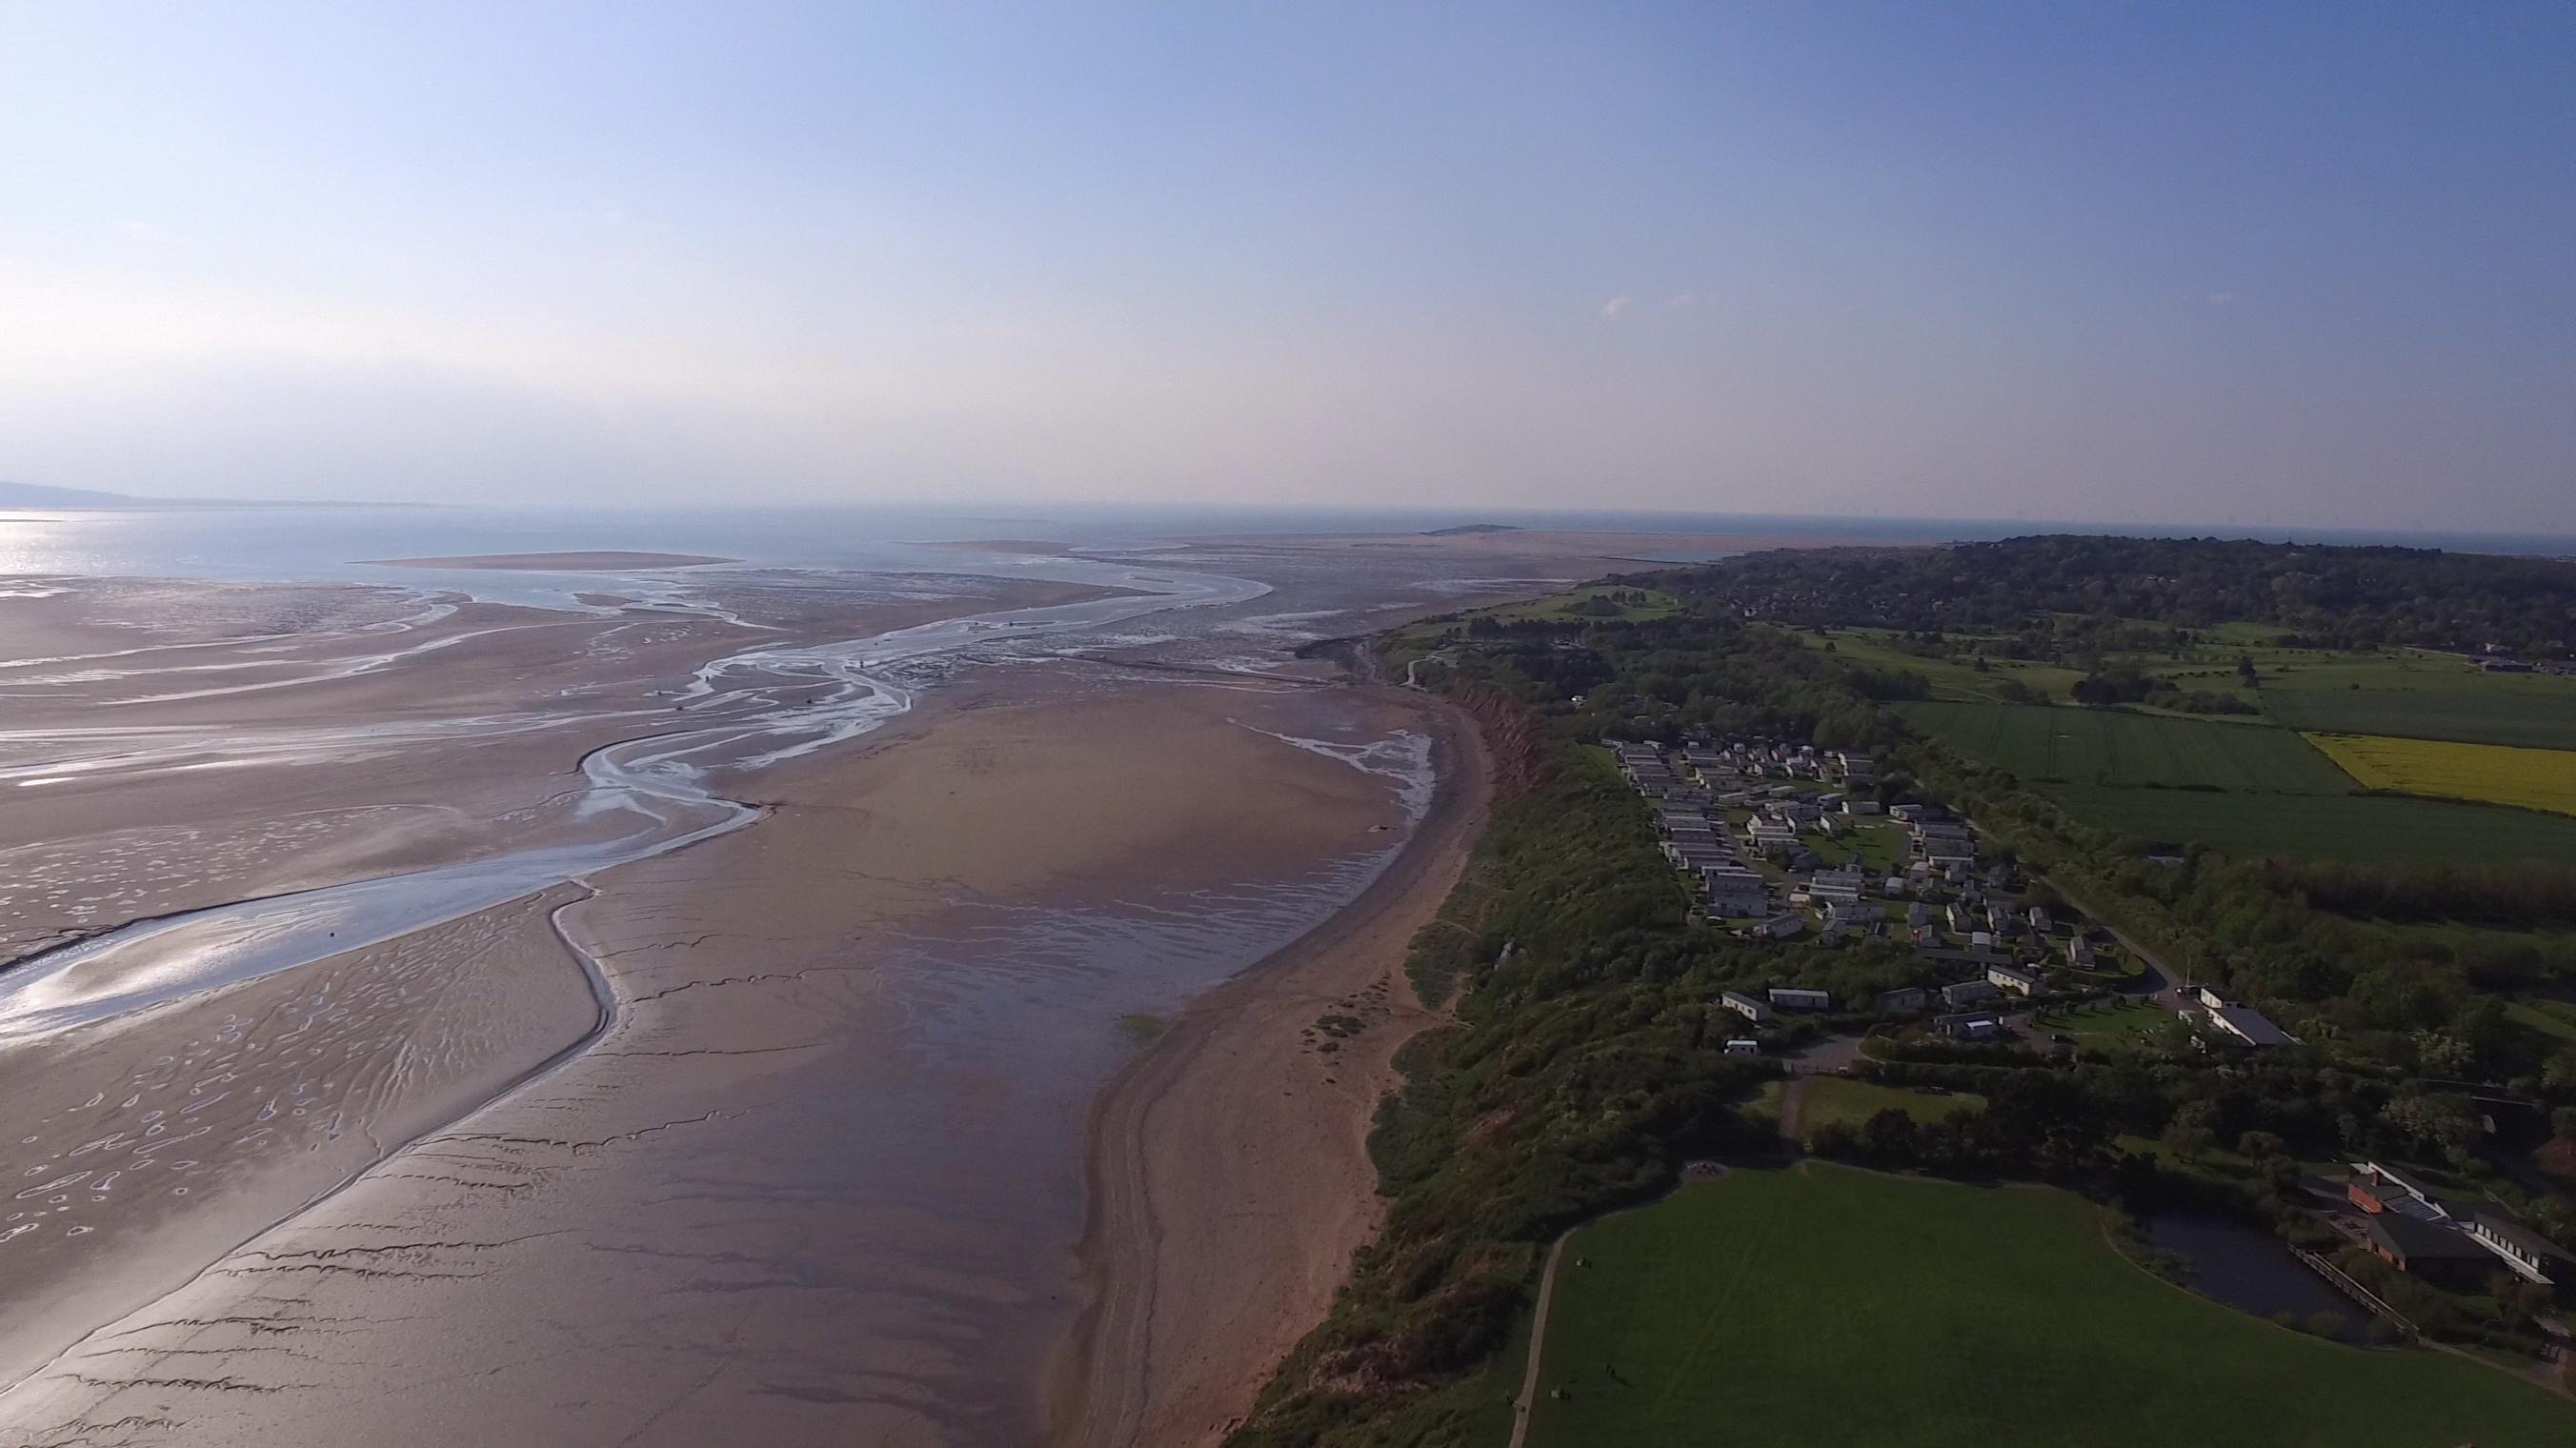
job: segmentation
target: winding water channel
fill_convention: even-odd
[[[912,707],[916,685],[903,677],[908,664],[1113,625],[1167,610],[1241,603],[1270,592],[1266,584],[1222,575],[1103,568],[1095,581],[1129,591],[1110,598],[965,616],[838,643],[764,646],[723,655],[698,669],[674,705],[704,722],[646,734],[593,750],[583,761],[582,816],[632,816],[634,825],[601,838],[513,852],[146,919],[27,959],[0,977],[0,1043],[87,1025],[190,994],[263,977],[480,912],[596,872],[675,850],[750,823],[759,811],[715,792],[709,771],[721,763],[757,769],[869,733]],[[803,686],[795,703],[772,697],[788,686]],[[52,764],[57,771],[80,767],[74,758]]]

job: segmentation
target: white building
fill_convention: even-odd
[[[2001,963],[1987,966],[1985,977],[1987,982],[2001,989],[2009,990],[2028,998],[2044,996],[2048,991],[2044,979],[2039,973]]]

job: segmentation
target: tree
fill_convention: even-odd
[[[2455,1164],[2466,1164],[2472,1157],[2484,1129],[2479,1116],[2465,1096],[2432,1093],[2395,1098],[2382,1109],[2382,1120],[2417,1146],[2437,1150]]]

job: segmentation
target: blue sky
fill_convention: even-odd
[[[2493,528],[2566,527],[2576,463],[2576,9],[2559,5],[1007,6],[0,4],[0,477],[161,493],[498,500],[1302,501]]]

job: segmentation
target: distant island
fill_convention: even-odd
[[[1439,537],[1519,532],[1523,530],[1516,526],[1487,523],[1475,523],[1448,527],[1426,531],[1420,536]]]
[[[164,506],[166,501],[104,491],[0,481],[0,506],[78,509],[126,509]]]
[[[439,506],[322,500],[283,500],[206,497],[155,497],[106,491],[0,480],[0,507],[103,511],[126,510],[232,508],[362,508],[388,506]]]

